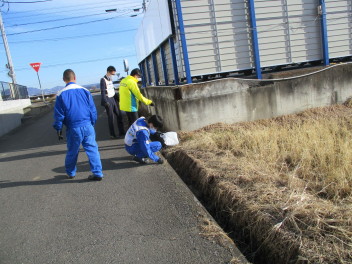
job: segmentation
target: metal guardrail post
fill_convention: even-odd
[[[156,53],[155,51],[151,54],[152,58],[152,61],[154,73],[155,83],[156,86],[159,86],[159,81],[158,66],[156,57]]]
[[[153,84],[152,83],[152,81],[150,71],[149,65],[148,58],[145,59],[146,63],[147,70],[149,85]]]
[[[254,0],[248,0],[249,9],[251,28],[252,41],[252,45],[254,56],[255,65],[256,75],[257,79],[262,79],[261,66],[260,62],[260,58],[259,47],[257,30],[256,19],[255,8],[254,4]]]
[[[2,94],[6,94],[4,92],[3,82],[1,82],[0,81],[1,85],[0,89],[1,87],[0,92],[1,101],[3,101],[3,97]]]
[[[147,85],[147,83],[145,71],[145,60],[143,60],[139,65],[140,69],[142,73],[142,87],[146,87]]]
[[[181,4],[181,0],[175,0],[177,12],[178,21],[180,34],[182,46],[182,50],[184,63],[187,82],[188,83],[192,83],[192,80],[190,66],[188,54],[187,43],[186,38],[184,25],[183,20],[182,8]]]
[[[165,52],[163,45],[162,43],[160,46],[160,51],[162,63],[164,78],[165,81],[165,85],[169,85],[168,74],[166,59]]]
[[[325,66],[329,65],[329,56],[328,39],[327,28],[326,9],[325,0],[320,0],[320,6],[321,24],[322,43],[323,53],[323,61]]]
[[[178,69],[176,56],[174,44],[173,38],[174,37],[170,36],[169,41],[170,52],[172,61],[173,68],[174,78],[175,85],[179,85],[180,84],[179,80]]]
[[[28,91],[26,86],[20,85],[15,85],[12,83],[4,82],[0,82],[0,101],[14,100],[19,99],[28,99],[29,97]],[[5,88],[4,86],[5,84]]]

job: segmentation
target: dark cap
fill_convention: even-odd
[[[155,128],[159,128],[159,129],[163,127],[163,120],[160,116],[156,115],[152,115],[148,120],[148,123],[152,123]]]
[[[133,76],[137,75],[142,76],[142,74],[139,68],[136,68],[132,70],[130,75]]]

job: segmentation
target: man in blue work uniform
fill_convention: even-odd
[[[65,162],[66,171],[68,178],[73,179],[76,174],[76,165],[80,147],[82,145],[88,157],[91,170],[93,174],[88,177],[89,180],[93,180],[100,181],[103,177],[101,161],[97,143],[95,137],[95,131],[93,126],[95,125],[97,118],[96,108],[91,93],[85,88],[76,84],[76,78],[75,73],[70,69],[66,69],[63,74],[63,79],[66,84],[65,88],[58,92],[56,99],[54,111],[54,118],[55,120],[53,126],[57,131],[59,139],[63,139],[62,134],[63,125],[66,125],[67,151]]]
[[[162,144],[158,141],[152,142],[150,140],[150,135],[156,133],[157,129],[161,129],[163,125],[163,121],[161,117],[156,115],[153,115],[147,120],[143,117],[138,118],[131,126],[128,130],[125,137],[125,148],[128,153],[134,156],[133,160],[138,162],[144,164],[148,163],[148,158],[155,162],[162,164],[164,160],[154,153],[157,152],[162,148]]]
[[[119,136],[124,136],[125,132],[121,112],[118,105],[118,100],[119,102],[118,96],[115,91],[112,80],[112,76],[116,75],[116,70],[114,66],[108,66],[106,75],[100,80],[101,98],[101,105],[105,107],[108,118],[108,123],[110,135],[110,139],[115,139],[119,137],[115,134],[114,123],[114,114],[117,120],[117,125],[119,132]]]

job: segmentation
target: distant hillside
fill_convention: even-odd
[[[27,87],[28,92],[29,96],[41,95],[42,94],[42,90],[37,88],[29,87]],[[44,94],[55,94],[65,86],[57,86],[49,89],[45,89],[43,90]]]
[[[97,83],[95,84],[81,85],[84,87],[90,90],[99,89],[100,89],[100,85],[101,84]]]
[[[42,94],[42,90],[38,88],[28,87],[27,88],[29,96],[33,96],[40,95]],[[57,86],[49,89],[45,89],[43,90],[44,94],[55,94],[60,90],[64,88],[64,86]],[[81,85],[89,90],[100,89],[100,84],[88,84],[86,85]]]

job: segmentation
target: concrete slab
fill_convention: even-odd
[[[333,104],[342,103],[352,95],[352,63],[343,63],[345,64],[334,65],[312,72],[308,72],[303,75],[277,79],[262,80],[227,78],[184,85],[163,87],[159,86],[152,86],[145,89],[148,97],[155,103],[155,112],[162,116],[166,121],[164,125],[169,131],[188,131],[195,130],[208,125],[220,122],[229,124],[270,118],[300,112],[310,108],[327,106]],[[280,77],[276,74],[270,77]],[[286,76],[281,73],[281,77]]]
[[[0,101],[0,136],[1,136],[9,132],[17,127],[21,125],[21,120],[24,114],[24,113],[23,109],[31,104],[29,99],[23,99],[19,100],[16,100]]]

